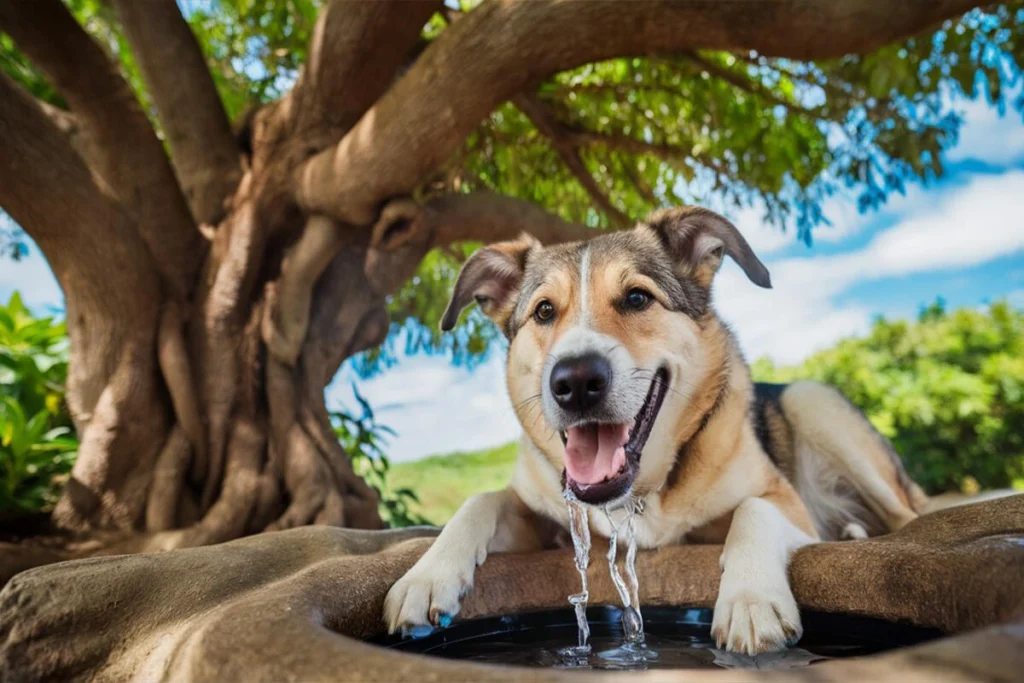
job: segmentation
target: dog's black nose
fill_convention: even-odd
[[[573,358],[564,358],[558,361],[551,370],[550,387],[555,400],[563,409],[581,412],[598,405],[605,395],[611,383],[612,374],[610,362],[601,355],[593,353]]]

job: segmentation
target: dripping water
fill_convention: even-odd
[[[574,648],[565,648],[562,654],[566,657],[568,663],[578,663],[579,658],[585,660],[590,651],[589,640],[590,633],[586,615],[587,604],[589,599],[587,572],[591,542],[588,509],[578,501],[567,488],[565,494],[568,511],[570,532],[575,554],[575,565],[581,579],[581,592],[569,596],[568,601],[573,605],[578,627],[578,645]]]
[[[637,549],[635,516],[643,511],[642,501],[632,496],[624,505],[625,515],[617,526],[614,522],[611,509],[607,505],[602,508],[610,526],[608,561],[611,578],[623,604],[622,623],[625,645],[596,654],[599,658],[630,663],[645,669],[645,662],[657,659],[657,654],[645,647],[643,624],[640,608],[638,579],[635,568]],[[578,643],[576,647],[569,647],[559,650],[565,666],[588,667],[591,650],[589,643],[590,632],[586,617],[586,610],[589,597],[587,578],[591,540],[589,525],[588,506],[581,504],[570,491],[565,490],[570,531],[575,555],[575,564],[581,578],[581,592],[569,596],[568,600],[574,607],[578,628]],[[617,549],[620,532],[625,534],[627,546],[625,562],[626,580],[617,566]]]
[[[575,552],[575,564],[580,574],[581,589],[579,593],[569,596],[569,601],[577,616],[577,624],[580,628],[580,635],[578,648],[581,653],[589,651],[590,627],[587,623],[587,602],[590,598],[590,593],[587,589],[587,568],[590,564],[590,517],[587,511],[587,507],[580,504],[567,488],[565,494],[565,501],[569,511],[569,532],[572,538],[572,547]]]
[[[641,510],[641,502],[635,497],[626,502],[624,519],[617,525],[612,518],[611,511],[607,505],[603,508],[610,528],[609,547],[607,558],[612,581],[619,595],[623,605],[622,625],[627,643],[642,643],[644,638],[642,617],[640,613],[638,581],[635,569],[635,561],[637,550],[635,527],[635,515]],[[623,526],[628,546],[625,567],[629,585],[627,586],[617,565],[617,556],[618,536]]]

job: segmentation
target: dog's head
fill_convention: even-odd
[[[708,369],[701,331],[709,316],[710,286],[725,254],[731,255],[755,284],[770,288],[769,274],[737,229],[723,217],[698,207],[657,211],[631,231],[603,235],[586,242],[544,247],[529,235],[479,250],[468,260],[460,274],[441,326],[447,331],[454,326],[461,310],[474,299],[509,339],[508,384],[514,407],[525,431],[556,468],[563,469],[565,485],[583,502],[602,504],[619,498],[634,488],[648,452],[657,463],[648,468],[665,473],[678,445],[671,442],[674,423]],[[659,419],[669,401],[673,417]]]

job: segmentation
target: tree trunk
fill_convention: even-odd
[[[874,47],[969,8],[969,0],[906,3],[899,11],[856,0],[729,3],[683,2],[487,2],[447,30],[421,54],[416,40],[441,1],[328,2],[318,22],[306,68],[288,96],[255,112],[249,123],[249,155],[238,154],[205,61],[174,0],[112,0],[146,82],[171,153],[170,159],[119,71],[58,0],[0,0],[0,26],[44,72],[71,106],[68,113],[40,104],[0,74],[0,202],[45,253],[65,294],[71,349],[68,402],[81,439],[80,455],[52,519],[76,531],[112,530],[136,535],[136,549],[158,549],[219,542],[253,532],[315,523],[380,528],[377,494],[355,474],[331,427],[322,392],[345,358],[382,342],[389,329],[384,300],[410,277],[429,249],[465,239],[508,239],[526,228],[545,243],[586,237],[588,231],[515,199],[485,195],[449,195],[421,204],[409,197],[459,146],[478,121],[502,101],[518,96],[539,121],[548,115],[531,104],[529,89],[558,70],[619,55],[670,54],[697,49],[758,49],[766,55],[806,59]]]

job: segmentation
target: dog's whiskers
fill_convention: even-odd
[[[542,393],[538,393],[525,399],[516,404],[517,408],[524,406],[529,403],[534,401],[538,401],[538,402],[542,400]]]
[[[678,391],[668,384],[658,376],[657,372],[641,368],[635,368],[631,371],[634,376],[629,379],[632,381],[646,381],[657,386],[665,388],[667,392],[675,394],[680,398],[687,400],[688,396]],[[698,388],[696,384],[680,379],[679,381],[687,388],[694,392]],[[648,376],[642,373],[650,373]]]

